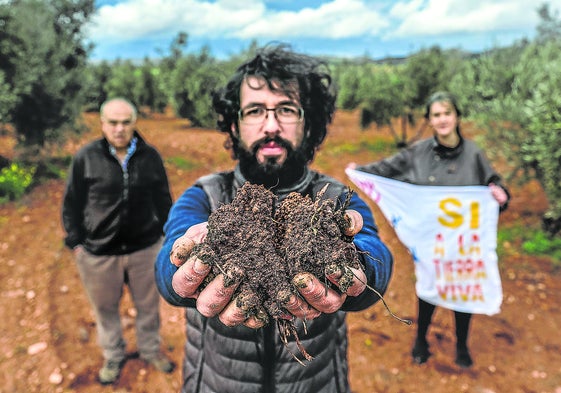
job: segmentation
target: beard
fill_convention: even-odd
[[[291,145],[286,141],[278,136],[273,138],[267,137],[255,142],[249,151],[240,147],[238,154],[239,158],[240,169],[243,175],[254,184],[260,184],[268,188],[285,188],[297,182],[303,176],[308,160],[305,156],[301,148],[293,149]],[[278,163],[275,158],[271,158],[263,163],[259,163],[256,158],[258,149],[263,145],[270,142],[274,142],[286,149],[287,153],[287,159],[282,163]]]

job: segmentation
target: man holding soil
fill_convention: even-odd
[[[337,180],[311,170],[308,166],[325,137],[335,109],[335,97],[326,64],[315,58],[292,52],[288,46],[280,45],[262,48],[256,56],[240,66],[227,85],[213,96],[213,106],[219,116],[218,128],[229,135],[228,146],[238,162],[234,169],[202,177],[180,197],[171,209],[164,231],[166,236],[156,264],[156,281],[161,294],[170,304],[186,307],[187,332],[182,393],[210,392],[350,392],[348,377],[346,312],[364,310],[378,301],[386,289],[392,272],[393,260],[389,251],[379,238],[372,214],[365,202],[350,191]],[[209,236],[209,217],[224,205],[232,202],[246,182],[263,186],[275,195],[277,204],[294,192],[310,198],[332,199],[344,210],[348,225],[341,233],[353,246],[349,261],[359,259],[363,266],[327,270],[322,277],[306,272],[299,272],[290,278],[292,294],[277,304],[282,313],[267,320],[244,308],[239,290],[244,284],[244,273],[230,275],[230,271],[210,275],[213,265],[197,257],[196,250]],[[293,340],[278,332],[283,321],[290,321],[295,330]],[[311,357],[305,367],[294,357],[302,346]],[[240,213],[239,231],[257,224],[245,221]],[[351,272],[351,280],[343,286],[342,281]],[[248,246],[259,243],[259,239],[251,239]]]

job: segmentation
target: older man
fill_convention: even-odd
[[[137,113],[134,105],[124,98],[116,98],[105,102],[100,109],[102,137],[83,147],[75,156],[70,170],[62,208],[63,225],[67,233],[65,243],[74,253],[79,273],[95,314],[98,339],[105,361],[99,372],[99,380],[103,385],[117,381],[126,358],[125,346],[119,312],[119,306],[124,284],[128,285],[137,313],[135,325],[139,355],[162,372],[171,372],[175,365],[161,353],[159,329],[160,325],[159,308],[160,297],[154,281],[154,263],[162,242],[163,227],[172,203],[167,177],[161,157],[154,147],[147,144],[135,129]]]

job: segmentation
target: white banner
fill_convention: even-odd
[[[347,169],[346,173],[355,185],[375,202],[394,228],[398,237],[410,251],[415,262],[416,290],[418,297],[432,304],[462,312],[492,315],[499,312],[502,301],[502,287],[497,263],[496,244],[499,206],[487,186],[425,186],[415,185],[354,170]]]

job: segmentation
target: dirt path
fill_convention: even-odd
[[[112,387],[102,387],[94,381],[102,359],[97,345],[94,320],[69,251],[63,248],[63,233],[60,223],[60,206],[64,184],[59,179],[39,186],[21,202],[0,206],[0,384],[0,393],[63,392],[150,392],[178,392],[181,378],[179,369],[169,375],[159,373],[135,357],[134,312],[127,292],[122,306],[125,334],[131,356],[118,383]],[[351,382],[354,393],[393,392],[423,392],[446,393],[456,392],[561,393],[561,306],[560,302],[561,274],[553,272],[547,260],[525,257],[516,252],[517,245],[510,245],[509,256],[500,262],[504,296],[502,312],[494,317],[474,315],[469,345],[476,365],[466,372],[454,366],[453,316],[450,311],[438,309],[428,337],[434,356],[423,366],[412,365],[409,353],[416,329],[392,319],[381,304],[362,312],[349,315]],[[190,129],[186,121],[161,116],[141,120],[139,126],[146,139],[157,146],[165,159],[175,198],[200,175],[230,167],[232,162],[222,146],[225,137],[213,131]],[[388,135],[372,129],[361,133],[355,114],[338,113],[327,141],[313,166],[346,182],[343,170],[346,162],[367,162],[377,158],[368,153],[353,153],[348,146]],[[373,206],[382,237],[388,243],[395,258],[395,270],[386,299],[393,312],[402,317],[416,319],[413,262],[375,206]],[[528,226],[537,225],[545,200],[538,187],[531,184],[514,190],[515,197],[509,211],[501,217],[501,225],[511,225],[516,221]],[[185,340],[183,310],[161,303],[163,349],[180,365]],[[0,145],[0,154],[9,155],[10,142],[4,139]],[[66,151],[72,153],[84,142],[65,145]],[[82,141],[98,136],[95,131],[84,136]]]

